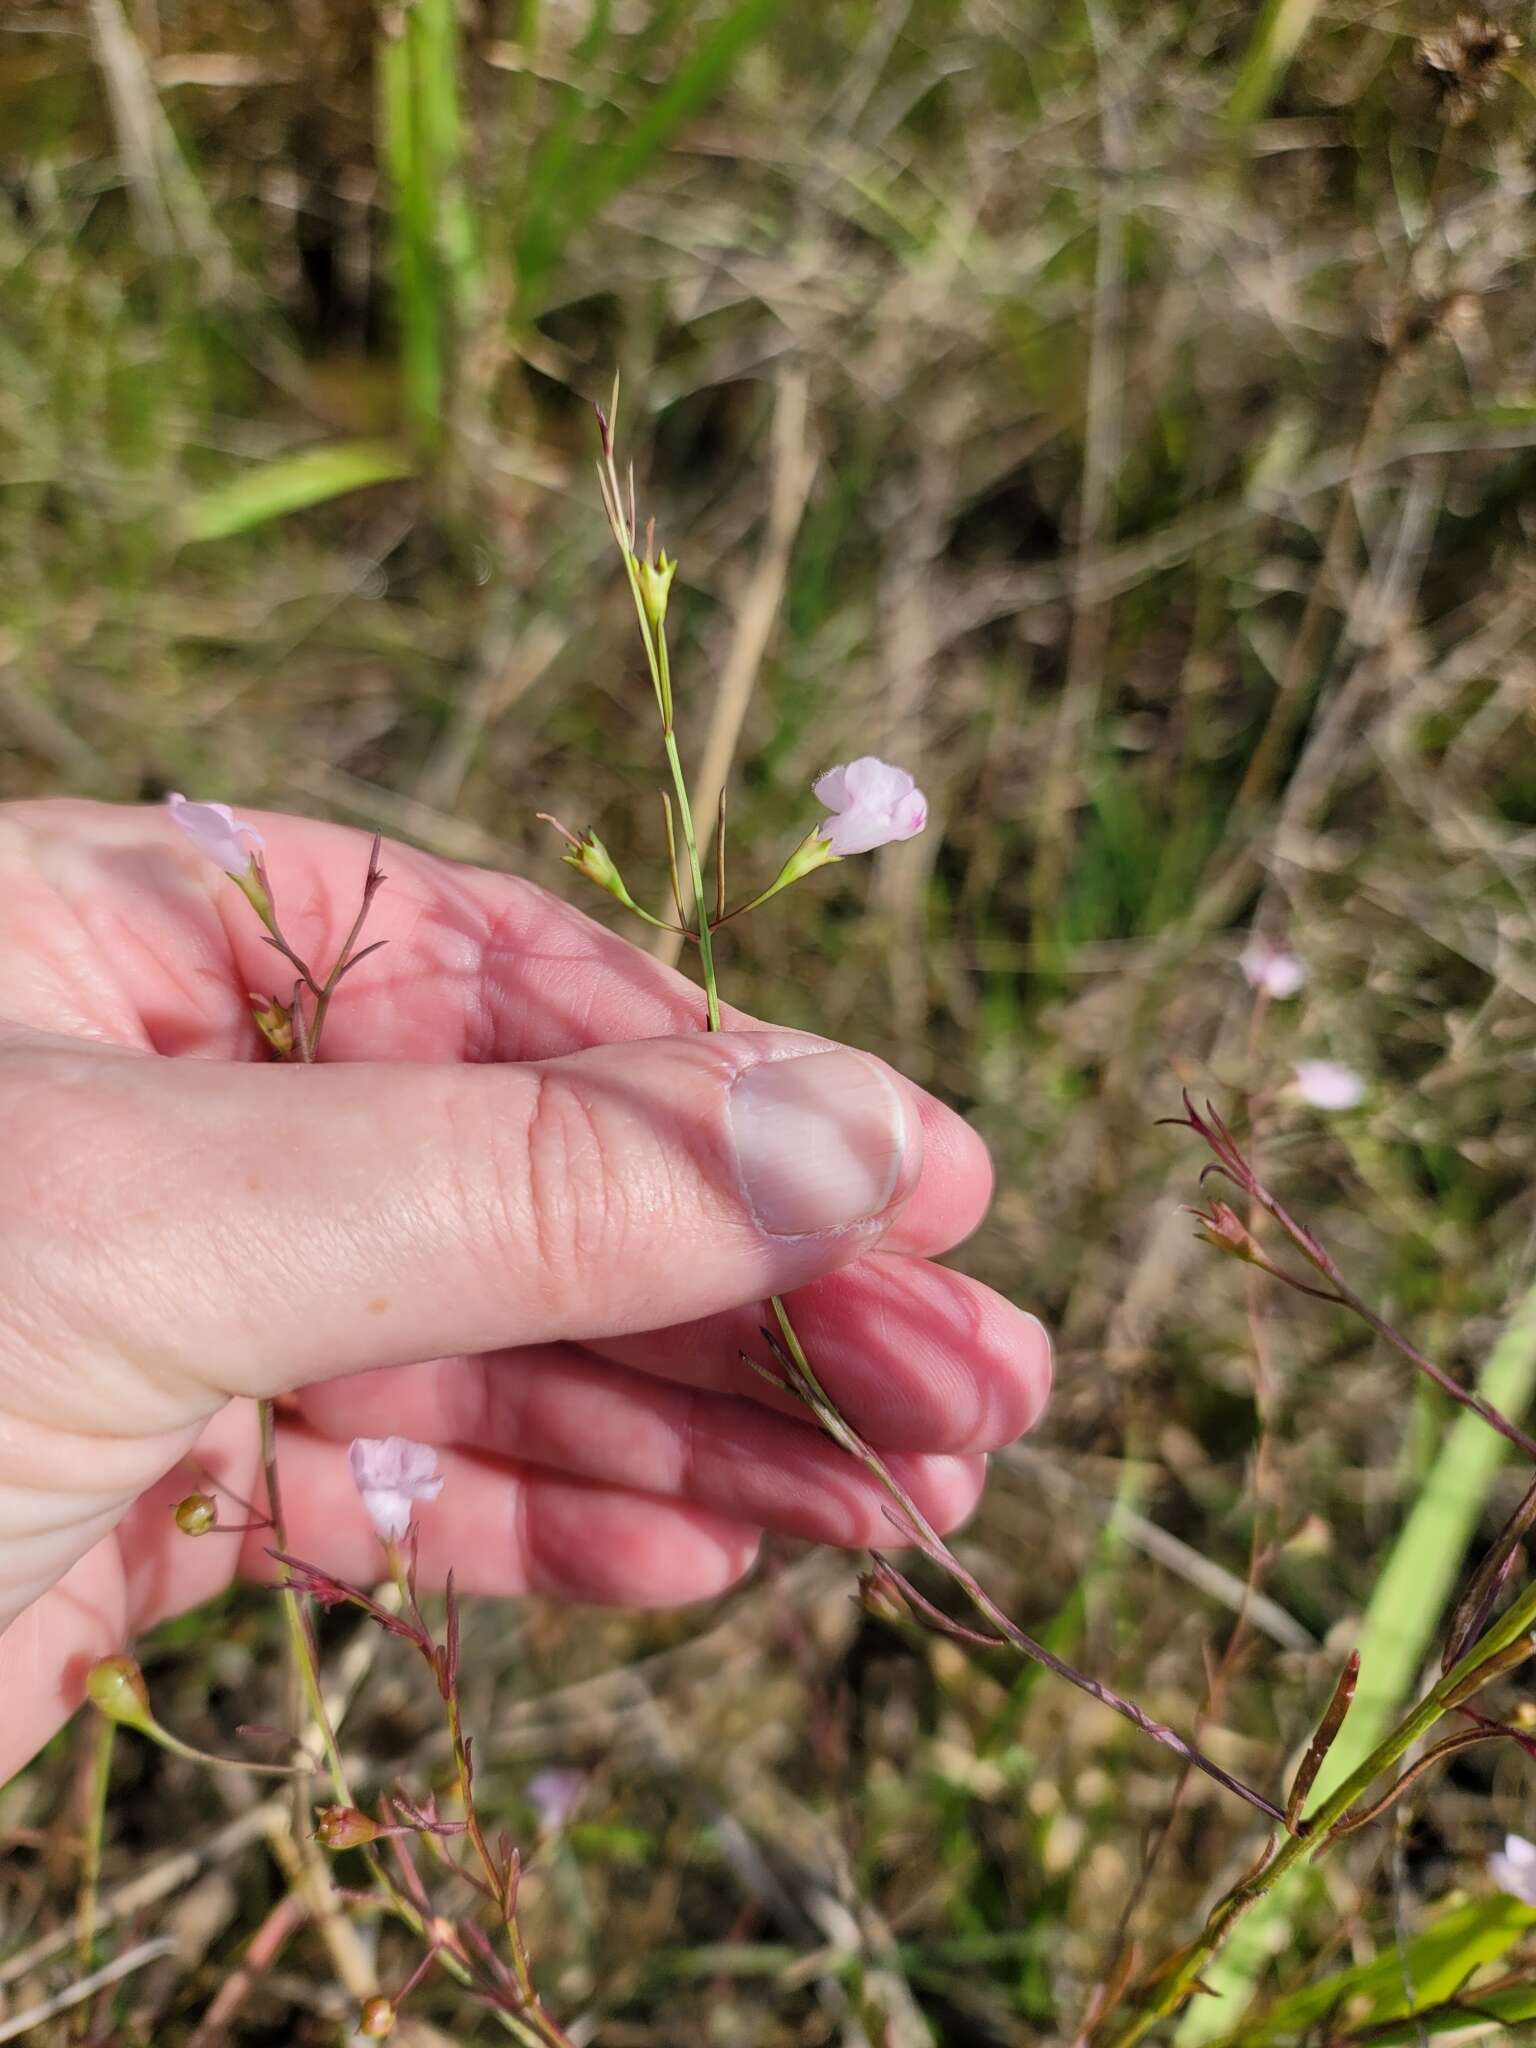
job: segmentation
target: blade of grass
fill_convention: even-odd
[[[1396,1710],[1409,1699],[1451,1600],[1467,1549],[1486,1505],[1490,1485],[1509,1447],[1474,1414],[1462,1414],[1452,1428],[1395,1543],[1366,1610],[1359,1638],[1361,1675],[1354,1705],[1313,1789],[1311,1808],[1327,1797],[1384,1736]],[[1201,2048],[1232,2033],[1270,1957],[1287,1939],[1288,1929],[1309,1888],[1304,1867],[1282,1881],[1238,1929],[1203,1977],[1214,1995],[1192,2001],[1175,2036],[1177,2048]],[[1519,1301],[1480,1375],[1479,1389],[1508,1415],[1523,1416],[1536,1389],[1536,1287],[1534,1282]]]
[[[360,440],[334,443],[298,451],[199,492],[184,504],[179,515],[179,536],[184,542],[227,538],[287,514],[373,484],[410,477],[414,467],[409,453],[395,443]]]
[[[1411,1983],[1420,2007],[1450,1999],[1476,1970],[1501,1957],[1536,1924],[1536,1909],[1499,1893],[1451,1909],[1400,1948],[1395,1945],[1368,1962],[1326,1976],[1278,2002],[1260,2018],[1245,2023],[1239,2033],[1226,2036],[1219,2048],[1239,2048],[1239,2043],[1264,2048],[1264,2044],[1301,2032],[1348,2006],[1360,2025],[1401,2015],[1405,2006],[1404,1986]]]
[[[378,123],[381,153],[393,198],[390,233],[406,415],[414,434],[429,447],[440,438],[450,366],[456,340],[464,333],[480,301],[482,274],[476,231],[464,179],[464,127],[460,97],[458,25],[454,0],[412,0],[381,34],[376,53]]]
[[[616,119],[606,140],[575,159],[581,167],[567,185],[547,191],[547,203],[526,225],[519,241],[519,268],[525,294],[537,294],[571,236],[596,215],[612,195],[635,181],[682,127],[723,89],[737,63],[762,37],[785,5],[785,0],[734,0],[672,73],[663,89],[634,118]]]
[[[1310,25],[1319,0],[1268,0],[1243,58],[1225,113],[1229,127],[1240,134],[1265,113]]]

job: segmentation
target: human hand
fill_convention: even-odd
[[[281,971],[240,893],[186,846],[163,813],[63,801],[0,807],[0,1699],[0,1781],[75,1708],[88,1665],[161,1617],[211,1597],[238,1571],[270,1575],[266,1530],[187,1540],[169,1514],[203,1468],[236,1496],[260,1490],[254,1399],[284,1395],[279,1447],[290,1548],[339,1576],[369,1579],[378,1548],[346,1469],[351,1437],[400,1433],[440,1445],[446,1488],[420,1523],[421,1574],[478,1593],[542,1592],[641,1607],[715,1595],[747,1571],[765,1528],[851,1547],[891,1539],[882,1492],[737,1355],[756,1349],[765,1296],[795,1291],[794,1320],[830,1393],[941,1530],[963,1519],[982,1487],[985,1453],[1031,1425],[1049,1385],[1049,1346],[1039,1323],[984,1287],[929,1262],[976,1226],[991,1188],[984,1149],[960,1119],[873,1059],[729,1014],[725,1035],[705,1038],[694,987],[531,884],[390,846],[367,936],[390,941],[343,986],[316,1067],[268,1063],[251,1024],[245,991],[281,989]],[[369,842],[345,827],[259,817],[287,934],[311,959],[331,958],[354,915]]]

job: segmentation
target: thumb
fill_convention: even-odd
[[[79,1174],[69,1236],[85,1247],[87,1327],[116,1331],[132,1356],[154,1355],[156,1390],[267,1395],[361,1368],[540,1342],[663,1328],[796,1287],[868,1250],[914,1187],[922,1165],[918,1105],[906,1086],[874,1058],[793,1033],[742,1032],[614,1044],[523,1066],[340,1065],[243,1067],[94,1055],[94,1172]],[[125,1174],[99,1171],[103,1145],[150,1195],[124,1202]]]

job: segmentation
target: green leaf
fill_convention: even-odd
[[[308,448],[277,459],[196,494],[181,509],[177,523],[182,541],[221,539],[369,485],[402,479],[412,474],[413,464],[407,452],[392,442],[358,440]]]
[[[1327,1976],[1284,1998],[1223,2042],[1220,2048],[1259,2047],[1305,2030],[1335,2012],[1349,2008],[1352,2024],[1359,2006],[1359,2025],[1387,2020],[1412,2011],[1404,1987],[1412,1986],[1414,2005],[1421,2010],[1451,2000],[1474,1972],[1505,1954],[1536,1922],[1536,1909],[1501,1893],[1461,1905],[1445,1913],[1401,1947],[1394,1945],[1371,1961]],[[1525,1988],[1518,1994],[1536,2006],[1536,1992]]]

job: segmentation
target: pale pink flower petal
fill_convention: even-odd
[[[374,1528],[384,1542],[397,1542],[406,1535],[416,1501],[435,1502],[445,1484],[438,1469],[436,1452],[428,1445],[393,1436],[383,1439],[356,1438],[350,1445],[349,1460],[352,1476]]]
[[[235,815],[229,806],[220,803],[191,801],[177,792],[168,797],[168,806],[172,819],[200,853],[238,880],[249,874],[255,856],[265,848],[262,835]]]
[[[837,766],[822,774],[813,785],[813,796],[829,810],[840,811],[849,801],[846,785],[847,769],[843,766]]]
[[[837,857],[846,857],[915,836],[927,823],[927,801],[908,772],[873,757],[863,757],[828,771],[814,783],[814,793],[832,814],[823,824],[820,834]]]
[[[525,1787],[525,1796],[537,1815],[541,1832],[547,1834],[558,1832],[570,1822],[587,1784],[587,1773],[575,1768],[550,1767],[537,1772]]]
[[[1536,1844],[1511,1832],[1506,1836],[1503,1850],[1490,1856],[1488,1860],[1488,1874],[1493,1883],[1503,1892],[1536,1908]]]
[[[845,788],[848,801],[863,808],[888,810],[915,789],[914,779],[908,772],[874,757],[861,757],[848,765],[845,775]]]
[[[1358,1107],[1367,1093],[1365,1081],[1356,1071],[1340,1062],[1323,1059],[1307,1059],[1295,1063],[1296,1086],[1304,1101],[1316,1108],[1329,1111],[1346,1111]]]
[[[1296,955],[1267,941],[1254,941],[1240,957],[1239,966],[1249,986],[1264,993],[1273,1000],[1284,1001],[1296,995],[1308,979],[1306,966]]]

